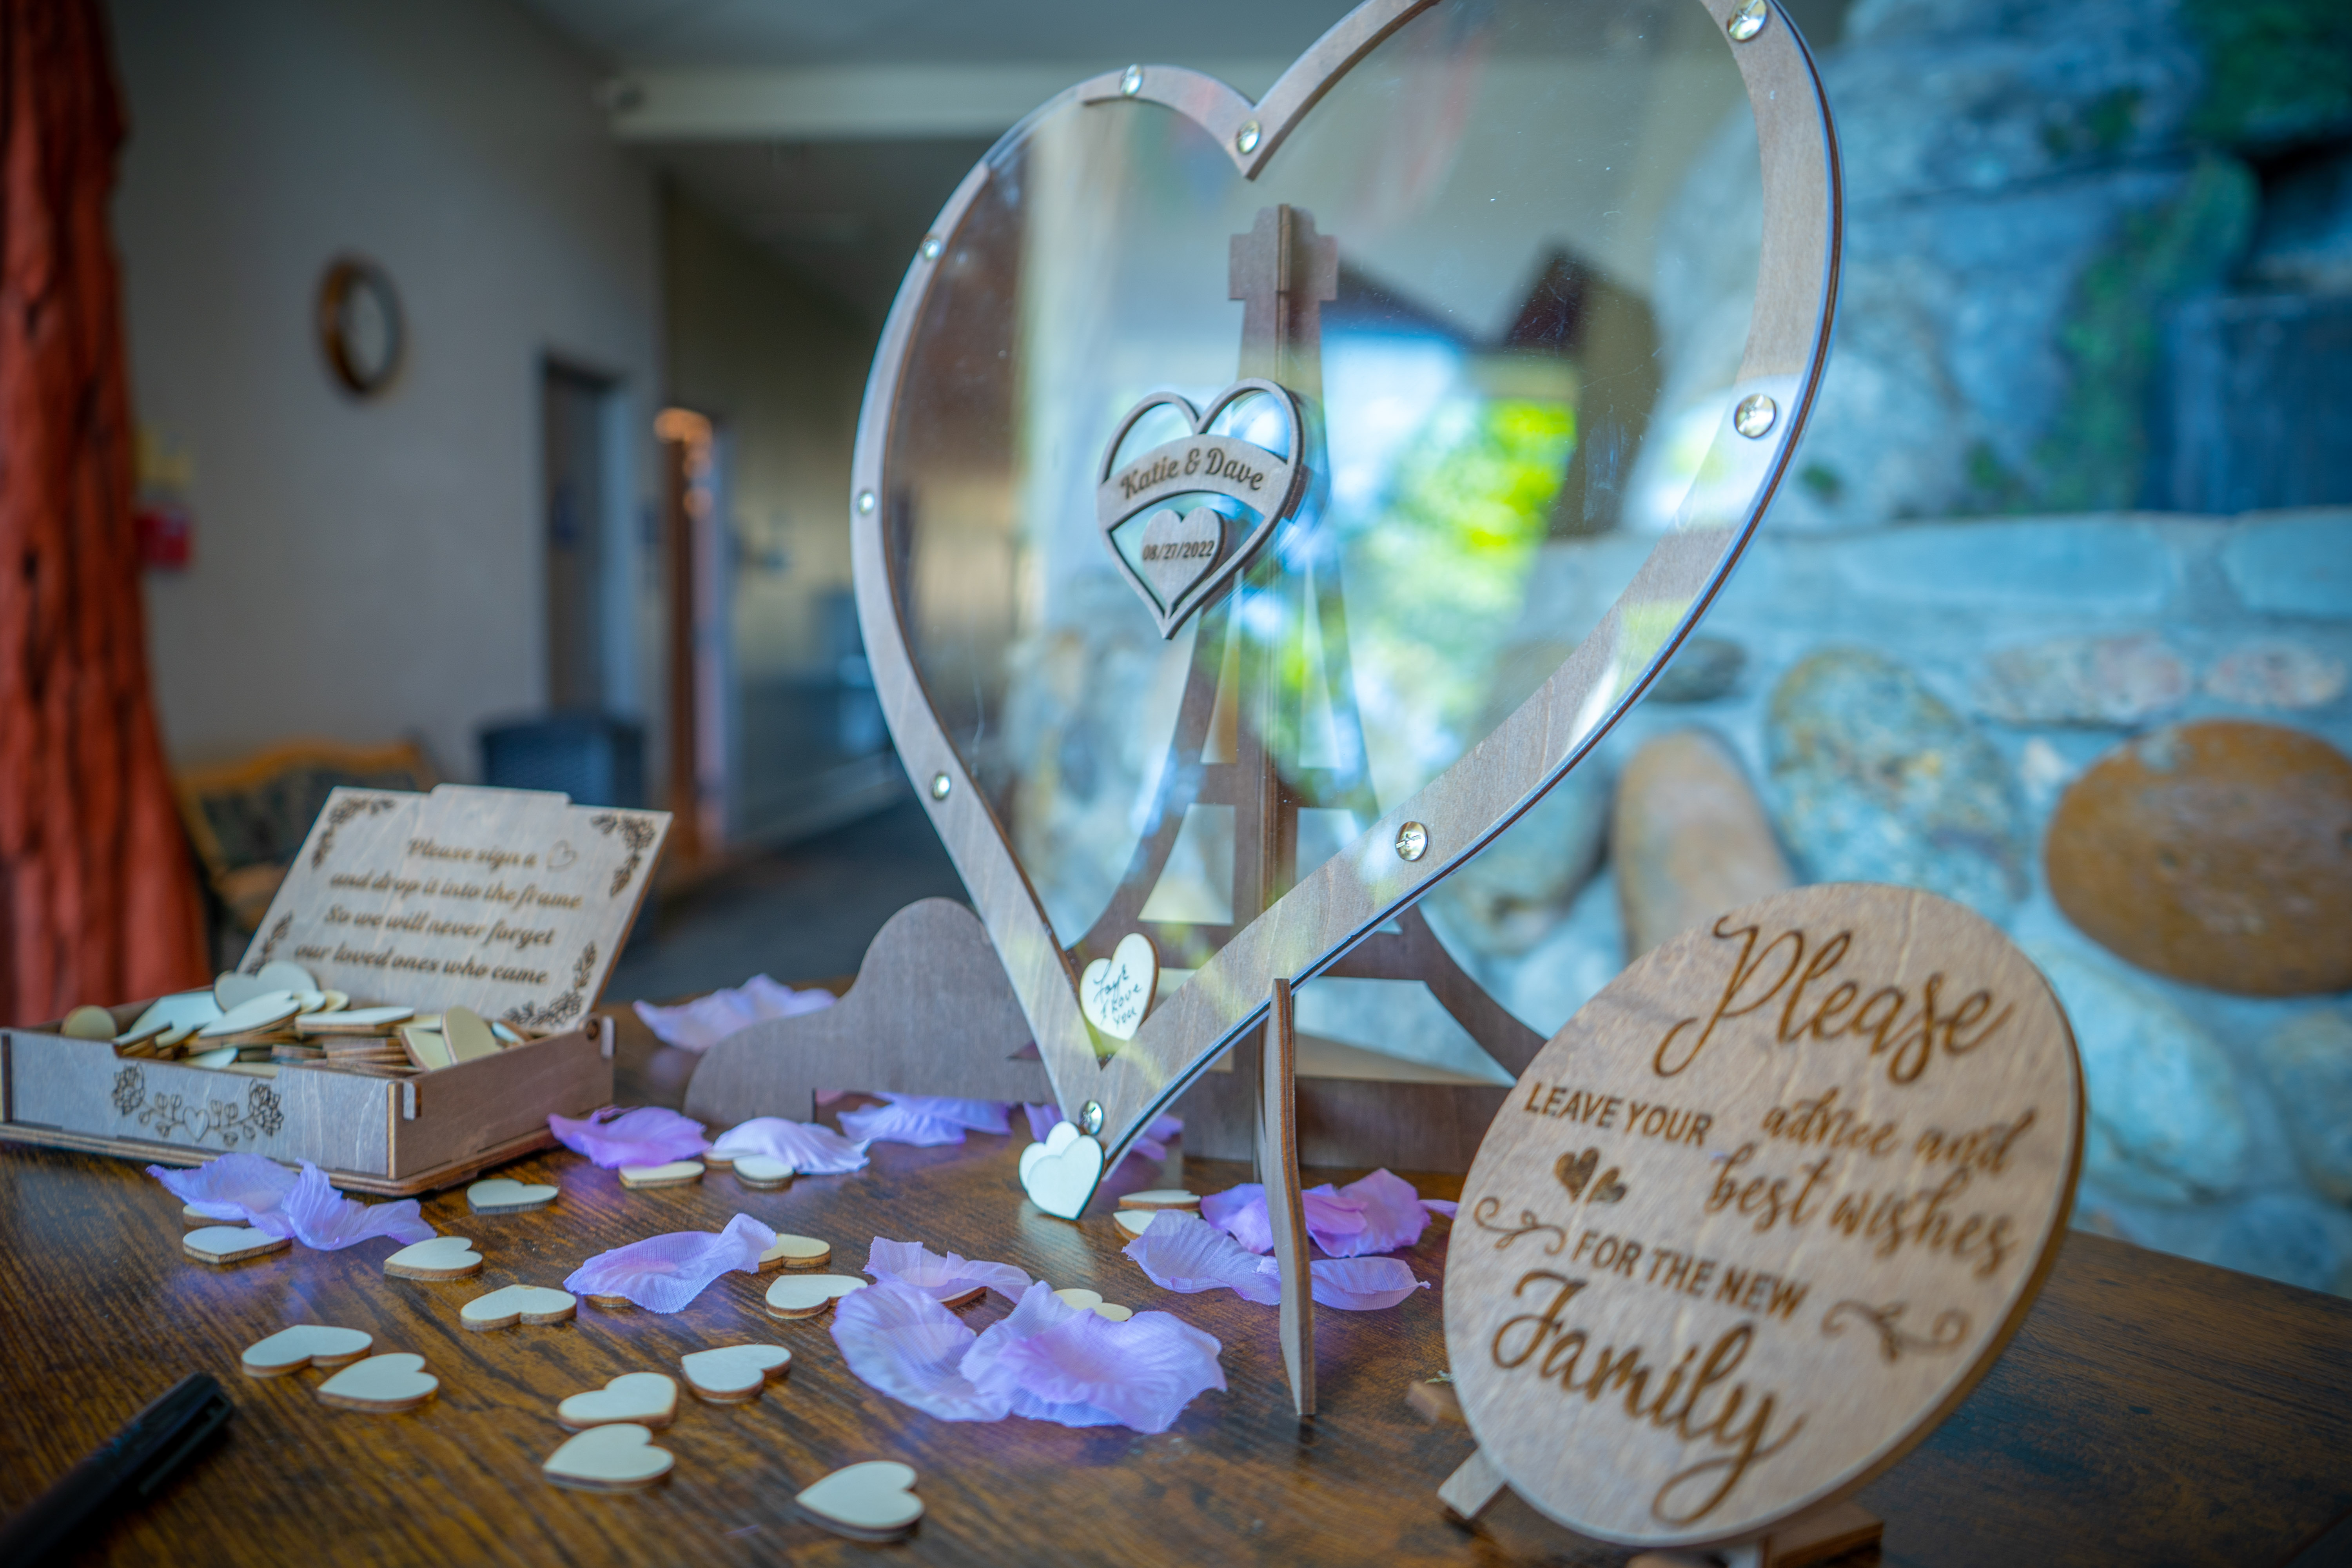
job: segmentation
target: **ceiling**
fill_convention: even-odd
[[[1350,8],[1348,0],[519,0],[612,71],[604,91],[617,138],[634,144],[677,188],[877,328],[914,249],[956,184],[1001,132],[1061,85],[1134,61],[1193,65],[1255,94]],[[1559,48],[1573,53],[1597,12],[1622,15],[1677,0],[1606,0],[1560,5]],[[1816,47],[1834,40],[1848,0],[1783,0]]]

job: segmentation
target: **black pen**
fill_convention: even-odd
[[[215,1377],[199,1372],[187,1376],[136,1415],[103,1446],[82,1460],[0,1531],[0,1561],[16,1568],[28,1568],[67,1546],[108,1504],[141,1502],[168,1480],[234,1411]]]

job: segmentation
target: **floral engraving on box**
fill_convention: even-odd
[[[593,973],[598,951],[597,944],[593,941],[585,945],[575,963],[572,988],[555,998],[543,1008],[527,1001],[509,1009],[502,1016],[502,1021],[518,1028],[551,1029],[570,1020],[583,1010],[583,997]]]
[[[393,809],[401,803],[400,797],[385,795],[355,795],[337,803],[326,813],[325,826],[312,853],[311,865],[314,869],[322,867],[341,827],[354,817],[362,815],[378,815]]]
[[[654,843],[656,833],[654,824],[643,817],[608,811],[593,817],[590,824],[609,838],[617,830],[631,852],[614,874],[609,895],[617,898],[630,883],[642,861],[645,852]]]
[[[119,1113],[151,1130],[158,1139],[176,1136],[189,1142],[217,1142],[222,1148],[234,1151],[244,1141],[257,1142],[274,1136],[284,1127],[285,1113],[273,1087],[260,1082],[250,1085],[244,1106],[226,1100],[205,1100],[201,1105],[182,1095],[157,1091],[149,1097],[140,1068],[121,1068],[114,1081],[110,1097]]]

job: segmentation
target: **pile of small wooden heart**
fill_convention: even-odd
[[[404,1077],[445,1068],[524,1042],[523,1035],[459,1006],[427,1014],[404,1005],[356,1005],[347,993],[320,987],[308,969],[289,961],[273,961],[253,973],[224,973],[211,988],[166,995],[146,1007],[128,1027],[118,1028],[114,1012],[96,1005],[77,1007],[64,1019],[60,1032],[73,1037],[110,1040],[120,1057],[185,1061],[189,1065],[271,1077],[279,1066],[291,1065],[380,1077]]]

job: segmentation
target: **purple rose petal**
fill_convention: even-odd
[[[247,1221],[278,1208],[299,1180],[298,1173],[265,1157],[248,1152],[231,1152],[186,1171],[151,1164],[145,1170],[188,1206],[212,1219]]]
[[[976,1388],[1016,1388],[1049,1408],[1106,1415],[1134,1430],[1154,1435],[1168,1429],[1190,1401],[1203,1391],[1226,1387],[1219,1363],[1220,1342],[1163,1311],[1142,1312],[1121,1323],[1090,1311],[1072,1311],[1053,1321],[1041,1310],[1034,1331],[1009,1336],[984,1358],[977,1344],[964,1358],[968,1376],[976,1357],[982,1361]],[[1030,1295],[1050,1295],[1049,1288],[1040,1283]],[[1090,1418],[1068,1424],[1097,1425]]]
[[[1458,1213],[1458,1201],[1423,1198],[1419,1200],[1423,1207],[1432,1215],[1452,1219]]]
[[[1357,1204],[1363,1228],[1353,1233],[1317,1232],[1310,1219],[1310,1234],[1330,1257],[1344,1258],[1397,1250],[1417,1243],[1429,1219],[1412,1185],[1382,1168],[1338,1190],[1336,1195]]]
[[[994,1289],[1010,1300],[1019,1300],[1032,1287],[1027,1273],[1011,1265],[966,1259],[952,1252],[942,1257],[916,1243],[874,1238],[864,1271],[878,1279],[896,1279],[941,1302],[959,1301],[983,1289]]]
[[[1198,1217],[1176,1209],[1158,1212],[1146,1230],[1122,1249],[1160,1288],[1184,1293],[1228,1288],[1250,1300],[1271,1304],[1280,1300],[1279,1281],[1262,1266],[1271,1262],[1255,1256],[1225,1232]]]
[[[1057,1105],[1050,1103],[1024,1103],[1021,1108],[1025,1115],[1034,1142],[1045,1142],[1049,1137],[1053,1128],[1064,1119]]]
[[[642,1001],[632,1004],[641,1018],[664,1043],[698,1052],[736,1032],[763,1019],[804,1014],[834,1005],[835,997],[821,989],[795,991],[761,973],[755,975],[740,988],[722,988],[678,1006],[660,1006]]]
[[[1155,1119],[1146,1130],[1134,1140],[1128,1152],[1127,1158],[1141,1157],[1154,1162],[1164,1161],[1167,1156],[1166,1142],[1181,1135],[1183,1126],[1181,1119],[1173,1116],[1164,1115]]]
[[[694,1231],[665,1234],[604,1252],[589,1258],[564,1281],[564,1289],[582,1295],[622,1297],[650,1310],[667,1314],[685,1310],[719,1274],[732,1270],[756,1272],[760,1255],[775,1242],[777,1233],[748,1215],[738,1213],[719,1233]]]
[[[1263,1184],[1243,1184],[1223,1193],[1204,1196],[1200,1204],[1202,1219],[1230,1234],[1240,1245],[1255,1253],[1264,1254],[1272,1251],[1273,1240]],[[1368,1228],[1361,1204],[1327,1184],[1301,1193],[1304,1216],[1310,1239],[1328,1253],[1337,1253]]]
[[[878,1106],[841,1112],[838,1119],[844,1132],[865,1142],[896,1142],[919,1147],[933,1147],[962,1143],[967,1131],[961,1123],[932,1116],[907,1105],[887,1103]]]
[[[865,1142],[855,1142],[824,1125],[764,1117],[749,1120],[724,1132],[709,1152],[730,1160],[760,1155],[789,1163],[798,1174],[838,1174],[863,1169],[867,1163]]]
[[[850,1370],[869,1386],[939,1418],[952,1421],[993,1421],[1010,1413],[1010,1400],[1003,1394],[983,1394],[963,1376],[959,1365],[978,1337],[953,1314],[918,1289],[891,1277],[840,1299],[835,1305],[832,1333]]]
[[[271,1235],[290,1237],[309,1247],[324,1250],[340,1249],[376,1237],[391,1237],[407,1244],[425,1241],[437,1233],[421,1218],[419,1201],[413,1198],[387,1204],[364,1205],[334,1192],[321,1169],[305,1160],[299,1175],[278,1208],[250,1215],[251,1225]]]
[[[693,1157],[708,1150],[703,1125],[666,1108],[644,1107],[619,1112],[599,1111],[583,1120],[551,1114],[547,1123],[559,1142],[607,1169],[627,1164],[659,1164]]]
[[[1417,1279],[1404,1260],[1390,1258],[1360,1258],[1341,1260],[1317,1260],[1310,1265],[1311,1295],[1316,1303],[1347,1310],[1370,1310],[1393,1307],[1417,1289],[1430,1288],[1428,1282]]]

